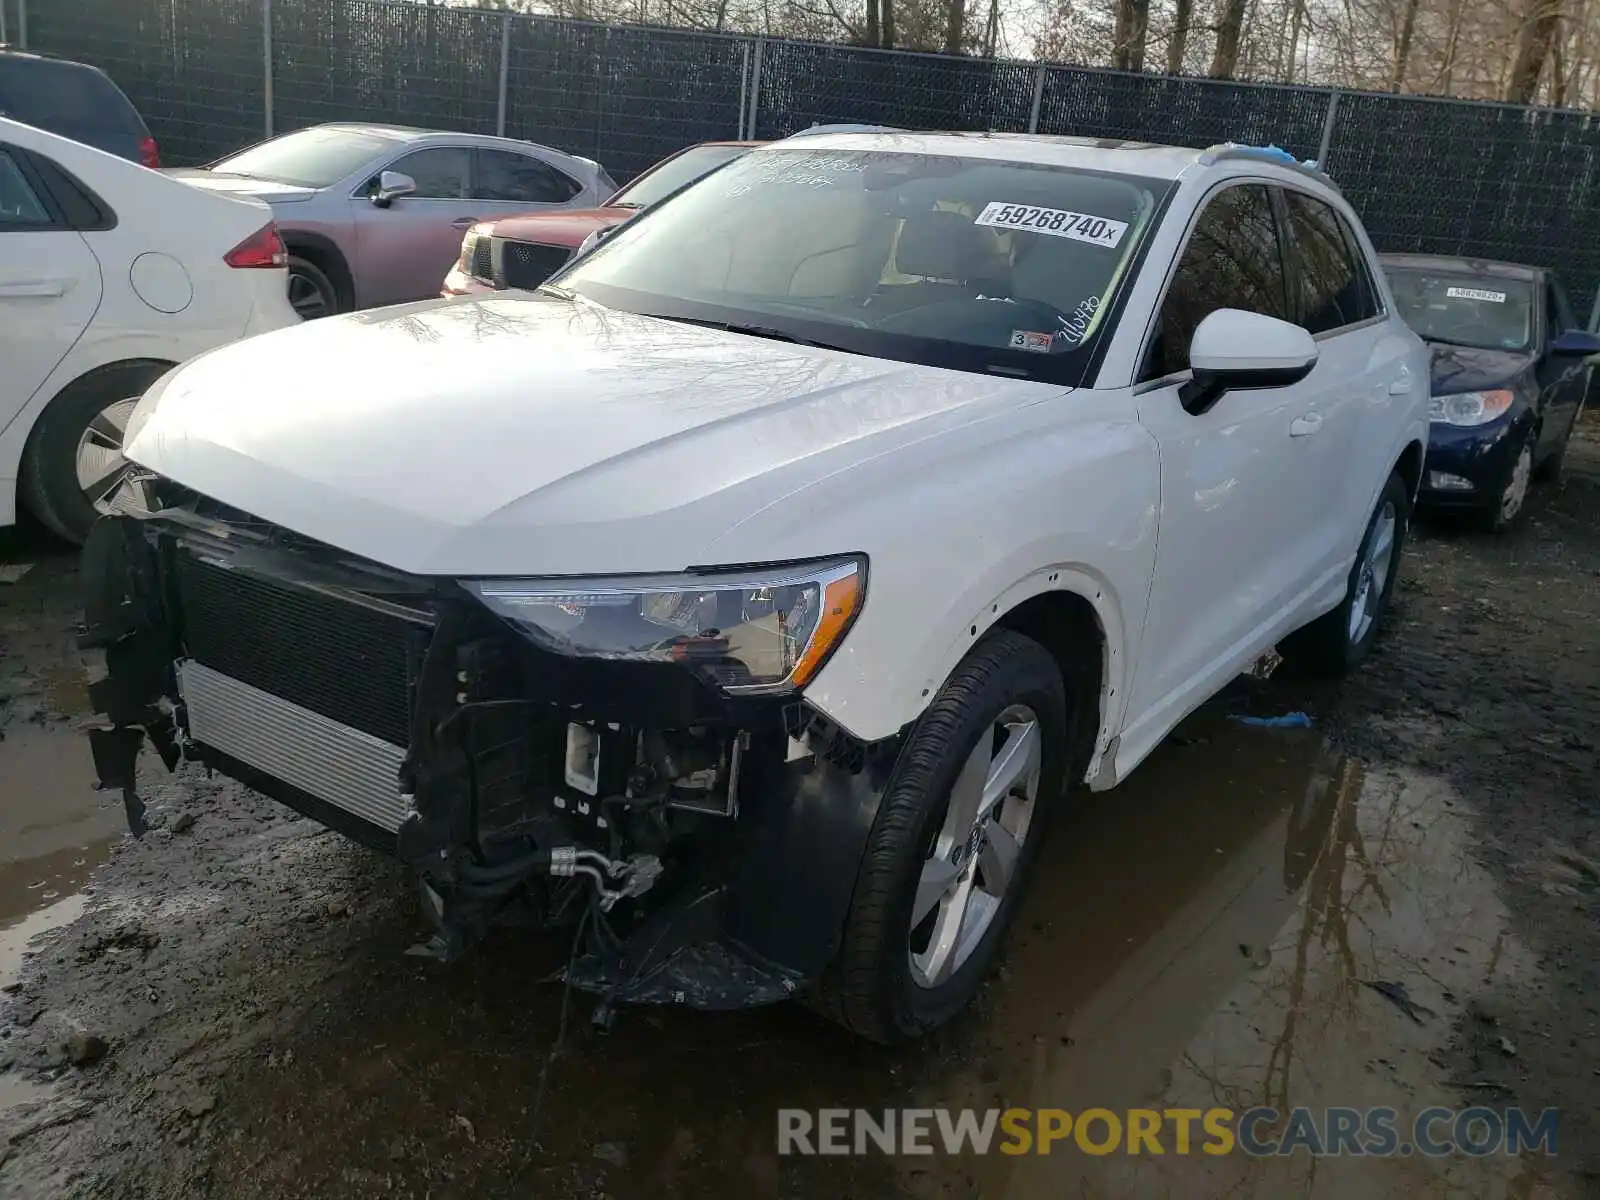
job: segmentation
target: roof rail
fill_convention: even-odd
[[[1204,166],[1228,159],[1246,159],[1270,161],[1310,175],[1326,185],[1340,191],[1338,184],[1325,172],[1315,160],[1298,160],[1289,152],[1275,145],[1257,146],[1229,142],[1211,146],[1202,152],[1198,161]]]

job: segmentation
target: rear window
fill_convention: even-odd
[[[82,64],[0,57],[0,114],[49,131],[67,131],[75,129],[102,129],[143,136],[146,128],[132,104],[106,75]]]

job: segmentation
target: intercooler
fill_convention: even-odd
[[[397,781],[408,743],[414,686],[432,629],[431,617],[380,598],[271,580],[185,553],[178,556],[177,587],[186,656],[179,664],[178,677],[191,738],[382,829],[397,830],[407,811]]]

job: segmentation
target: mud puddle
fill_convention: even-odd
[[[918,1050],[888,1051],[856,1044],[797,1006],[732,1016],[628,1010],[610,1035],[589,1028],[590,1000],[572,998],[563,1051],[544,1066],[561,1024],[560,992],[538,980],[560,961],[559,948],[507,933],[446,973],[430,977],[395,962],[402,930],[394,929],[302,1030],[233,1077],[214,1169],[234,1196],[283,1196],[299,1185],[327,1195],[750,1196],[888,1195],[1011,1198],[1075,1195],[1399,1196],[1423,1178],[1384,1161],[1352,1161],[1309,1182],[1303,1155],[1290,1163],[1172,1158],[1152,1164],[1098,1159],[1069,1148],[1044,1158],[779,1157],[776,1132],[778,1108],[1035,1107],[1083,1108],[1452,1104],[1445,1072],[1427,1056],[1448,1038],[1451,1020],[1492,976],[1532,970],[1487,876],[1466,862],[1456,797],[1438,780],[1364,769],[1329,750],[1319,732],[1246,730],[1213,710],[1194,719],[1116,794],[1088,797],[1052,831],[1006,960],[978,1012]],[[1400,984],[1430,1015],[1417,1024],[1369,983]],[[1470,1181],[1515,1176],[1517,1164],[1498,1161]]]

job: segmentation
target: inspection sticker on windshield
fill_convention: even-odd
[[[1127,231],[1127,223],[1087,214],[1028,205],[991,202],[975,219],[977,225],[1020,230],[1073,239],[1109,248],[1117,246]]]
[[[1010,348],[1035,353],[1051,353],[1055,334],[1048,332],[1016,330],[1011,333]]]
[[[1507,293],[1496,291],[1453,286],[1447,288],[1446,294],[1448,298],[1466,299],[1499,303],[1504,303],[1507,299]]]

